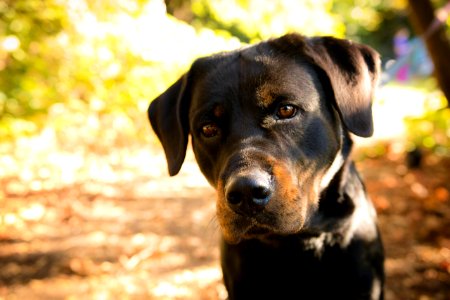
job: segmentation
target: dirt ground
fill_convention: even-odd
[[[190,153],[179,177],[167,178],[163,154],[154,150],[137,150],[106,157],[94,156],[55,155],[40,162],[29,162],[28,167],[19,167],[9,172],[0,170],[0,299],[226,299],[226,292],[221,282],[218,245],[219,231],[215,216],[215,194],[201,176]],[[376,205],[387,256],[385,265],[387,274],[386,300],[429,299],[450,299],[450,160],[426,155],[421,169],[410,170],[406,167],[403,154],[389,153],[381,158],[357,159],[357,165],[366,181],[368,191]],[[17,157],[0,157],[2,168],[12,167],[23,162],[19,153]],[[67,162],[59,169],[55,167],[59,160]],[[67,173],[68,167],[76,171]],[[101,165],[101,159],[109,162]]]

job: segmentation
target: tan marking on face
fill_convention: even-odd
[[[271,210],[277,217],[276,231],[277,231],[283,234],[295,233],[300,230],[304,223],[308,204],[305,195],[302,195],[301,188],[297,182],[297,178],[291,171],[289,167],[281,162],[271,159],[272,170],[276,185],[276,190],[273,198],[269,204]]]
[[[294,202],[298,195],[298,190],[295,182],[291,173],[287,167],[279,163],[272,163],[273,173],[275,177],[277,184],[277,196],[283,199],[289,203]]]
[[[300,193],[307,199],[308,207],[310,208],[314,208],[318,206],[319,196],[320,192],[319,190],[320,182],[322,177],[323,171],[318,171],[314,172],[317,168],[316,166],[312,165],[308,169],[302,172],[302,184]],[[319,172],[320,176],[319,177],[317,172]]]
[[[263,107],[268,107],[272,104],[275,99],[274,98],[274,87],[269,84],[265,83],[258,87],[256,93],[258,101]]]
[[[225,110],[223,106],[222,105],[219,105],[215,106],[213,113],[216,118],[219,118],[223,116],[225,112]]]

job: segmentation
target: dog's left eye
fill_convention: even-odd
[[[279,119],[287,119],[291,118],[295,116],[297,112],[297,108],[295,106],[291,105],[283,105],[279,107],[276,114]]]
[[[219,127],[214,123],[209,123],[202,126],[202,133],[206,138],[210,138],[218,135],[219,133]]]

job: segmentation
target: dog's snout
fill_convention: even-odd
[[[273,190],[271,176],[265,172],[259,171],[252,172],[249,172],[232,177],[229,181],[225,189],[225,195],[229,206],[235,211],[242,214],[253,214],[263,210],[270,200]]]

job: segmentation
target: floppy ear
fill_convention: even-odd
[[[372,106],[372,97],[377,86],[380,73],[380,61],[379,54],[374,50],[367,46],[346,40],[329,37],[318,37],[305,40],[306,44],[304,49],[305,53],[312,59],[313,63],[320,67],[326,74],[330,81],[334,94],[337,108],[344,123],[348,130],[359,136],[368,137],[373,134]]]
[[[188,81],[189,73],[186,73],[166,91],[158,97],[152,101],[148,109],[148,116],[153,129],[157,135],[164,149],[170,176],[176,175],[180,170],[185,158],[188,140],[189,129],[188,114],[190,102],[190,92],[188,86]]]

